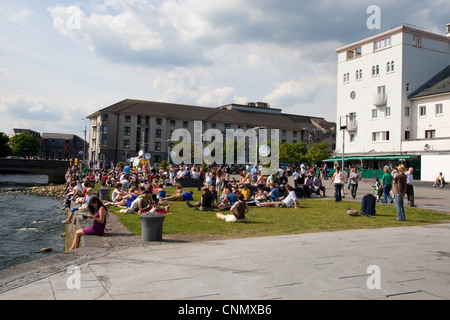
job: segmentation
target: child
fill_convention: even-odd
[[[379,178],[376,178],[376,180],[373,186],[374,188],[374,194],[375,194],[377,198],[377,202],[381,201],[383,193],[383,189],[380,182]]]

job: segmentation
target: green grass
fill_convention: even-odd
[[[405,207],[407,221],[403,222],[396,221],[397,214],[395,205],[376,204],[377,215],[372,218],[364,216],[352,217],[347,215],[348,208],[360,211],[360,203],[347,201],[335,203],[333,197],[324,199],[300,199],[301,209],[289,208],[260,208],[251,206],[247,217],[249,221],[245,223],[228,223],[216,217],[216,212],[206,212],[187,207],[186,203],[178,201],[171,201],[171,214],[166,215],[162,234],[206,238],[238,238],[325,232],[359,229],[368,229],[413,226],[442,223],[450,221],[449,215],[441,212]],[[117,208],[110,207],[110,211],[118,215],[119,221],[127,227],[129,231],[137,235],[141,235],[141,224],[139,215],[116,213]],[[194,199],[200,199],[201,192],[194,191]],[[168,195],[175,191],[169,188]],[[225,215],[230,212],[222,211]]]

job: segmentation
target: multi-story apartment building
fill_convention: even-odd
[[[337,130],[341,130],[337,135],[336,161],[344,152],[344,159],[360,163],[366,168],[380,169],[387,164],[393,166],[395,162],[411,160],[422,180],[433,181],[440,170],[450,172],[450,99],[449,67],[450,63],[450,23],[444,35],[434,34],[411,26],[403,25],[377,35],[337,49],[338,60],[337,109]]]
[[[194,137],[194,123],[202,122],[202,130],[219,129],[224,135],[227,129],[240,129],[247,130],[253,128],[278,129],[280,141],[289,143],[300,142],[309,143],[327,141],[335,148],[335,123],[328,122],[321,118],[287,114],[283,114],[281,109],[272,108],[266,103],[250,103],[246,105],[234,104],[213,108],[127,99],[98,111],[88,117],[90,121],[90,146],[89,159],[96,162],[107,161],[119,162],[138,155],[141,150],[151,155],[151,163],[157,163],[168,158],[170,149],[173,145],[171,138],[174,131],[180,128],[187,129]]]

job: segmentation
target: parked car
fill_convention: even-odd
[[[25,159],[23,157],[19,156],[10,156],[6,157],[6,159]]]

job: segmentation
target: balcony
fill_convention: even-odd
[[[351,120],[351,118],[348,122],[347,129],[348,132],[356,132],[358,127],[358,125],[357,120]]]
[[[374,97],[374,106],[378,106],[377,107],[381,106],[385,106],[387,103],[387,94],[385,93],[377,93]]]

